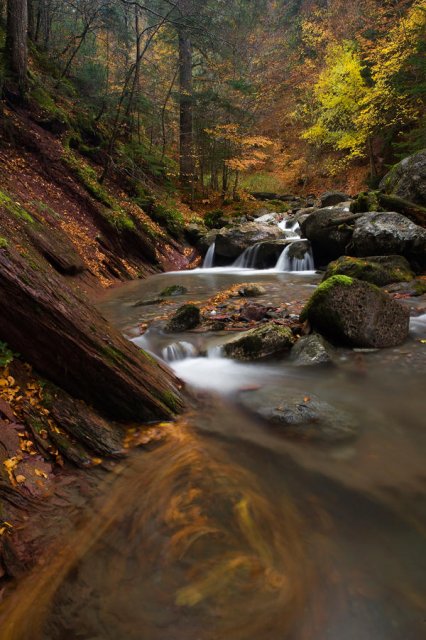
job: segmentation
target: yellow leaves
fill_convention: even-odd
[[[4,460],[3,465],[5,468],[10,482],[12,486],[16,486],[16,482],[17,482],[15,478],[14,472],[22,458],[20,456],[16,456],[11,458]]]
[[[48,478],[48,475],[43,471],[37,468],[35,468],[34,471],[35,475],[38,477],[46,479]]]
[[[6,521],[3,521],[0,525],[0,536],[2,536],[6,533],[11,533],[12,528],[13,530],[13,525]]]

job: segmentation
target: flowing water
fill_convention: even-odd
[[[192,408],[170,431],[168,441],[153,452],[137,452],[107,481],[98,502],[45,564],[34,572],[12,598],[7,625],[0,631],[1,640],[258,640],[421,640],[426,631],[425,482],[425,424],[426,314],[413,318],[410,339],[401,347],[378,352],[339,350],[337,367],[317,370],[295,367],[288,359],[262,364],[241,364],[221,358],[221,345],[229,339],[227,332],[165,334],[163,317],[187,301],[201,302],[236,283],[258,282],[268,291],[261,300],[270,304],[308,299],[319,279],[314,273],[259,272],[233,266],[159,275],[111,291],[100,306],[104,315],[138,345],[166,361],[189,386],[193,399]],[[356,435],[348,440],[328,443],[291,440],[255,417],[250,402],[275,402],[279,396],[315,395],[350,416],[357,426]],[[171,284],[185,285],[189,292],[165,305],[139,306]],[[151,319],[149,330],[141,337],[138,325]]]

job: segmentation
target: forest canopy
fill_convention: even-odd
[[[426,146],[425,97],[426,0],[361,0],[357,3],[340,0],[80,0],[4,0],[0,5],[4,26],[2,36],[6,54],[1,73],[2,92],[11,91],[10,74],[17,76],[20,96],[65,121],[72,112],[74,119],[69,144],[102,166],[101,183],[113,169],[143,181],[146,175],[167,182],[179,177],[181,186],[194,197],[206,198],[213,192],[236,196],[241,187],[267,189],[281,185],[310,189],[319,178],[346,181],[348,187],[368,181],[374,185],[392,161]]]

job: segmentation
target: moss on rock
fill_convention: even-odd
[[[260,360],[280,355],[285,351],[289,350],[294,345],[294,338],[291,329],[272,322],[248,331],[243,335],[233,340],[225,345],[224,350],[225,355],[230,358],[242,361]]]
[[[180,307],[166,325],[166,331],[173,333],[182,332],[196,328],[200,323],[201,318],[200,309],[196,306],[192,304],[187,304]]]
[[[408,282],[412,280],[414,275],[407,260],[401,256],[382,256],[367,258],[357,258],[346,256],[342,256],[337,260],[329,264],[323,279],[325,281],[334,276],[339,275],[344,275],[371,283],[381,287],[395,282]]]

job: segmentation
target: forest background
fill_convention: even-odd
[[[20,78],[18,89],[22,100],[34,102],[55,117],[55,126],[68,132],[67,145],[96,165],[100,184],[113,172],[135,187],[134,197],[146,208],[154,182],[172,188],[178,181],[190,200],[208,202],[219,195],[223,199],[238,199],[244,191],[315,193],[331,185],[354,193],[367,185],[374,188],[391,163],[426,146],[425,103],[426,1],[418,0],[176,0],[4,0],[0,4],[3,26],[0,45],[5,51],[0,77],[2,93],[13,92],[8,83],[9,69]]]

